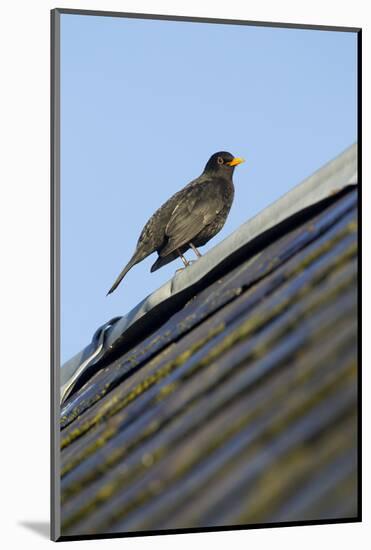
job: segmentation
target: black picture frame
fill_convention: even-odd
[[[362,425],[362,374],[361,370],[362,358],[361,354],[362,344],[361,332],[362,306],[361,284],[362,260],[362,172],[362,95],[362,29],[353,27],[340,27],[311,24],[304,25],[300,24],[194,17],[105,11],[56,8],[51,11],[51,225],[51,398],[51,538],[55,541],[82,540],[200,532],[210,532],[278,527],[362,522],[362,441],[361,437]],[[358,268],[358,422],[358,512],[357,517],[348,518],[263,524],[238,525],[217,527],[174,529],[163,531],[147,531],[70,536],[61,534],[60,499],[60,432],[59,428],[60,408],[60,252],[60,18],[62,14],[69,14],[89,16],[112,17],[217,24],[307,29],[356,33],[358,42],[357,55],[358,72],[357,76],[358,166],[358,188],[359,192],[358,205],[358,241],[359,245]]]

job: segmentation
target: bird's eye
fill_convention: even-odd
[[[218,157],[217,160],[218,164],[222,165],[224,162],[223,158],[222,157]]]

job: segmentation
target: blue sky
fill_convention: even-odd
[[[112,317],[125,314],[147,295],[167,281],[182,264],[174,262],[152,274],[148,271],[157,256],[153,255],[132,269],[115,292],[106,298],[106,292],[133,253],[140,231],[149,217],[171,195],[201,173],[210,155],[221,149],[246,158],[246,163],[236,168],[234,179],[236,195],[228,220],[222,231],[201,250],[206,251],[356,140],[356,33],[143,20],[63,14],[61,25],[61,362],[65,361],[89,343],[95,330]]]

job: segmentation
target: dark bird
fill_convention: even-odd
[[[243,159],[235,157],[230,153],[222,151],[212,155],[208,161],[202,174],[182,189],[176,193],[159,208],[147,222],[140,235],[135,252],[106,295],[113,292],[130,269],[151,254],[157,250],[158,257],[151,269],[151,273],[180,256],[185,266],[190,265],[184,254],[190,247],[198,257],[201,255],[197,248],[204,245],[220,231],[224,225],[232,204],[234,196],[234,187],[232,179],[235,166],[243,162]]]

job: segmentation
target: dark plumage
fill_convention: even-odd
[[[189,263],[182,255],[191,247],[199,257],[200,255],[196,247],[204,245],[221,230],[224,225],[232,204],[234,196],[234,189],[232,178],[235,166],[241,163],[243,159],[234,157],[229,152],[219,152],[212,155],[206,165],[201,175],[175,194],[162,205],[147,222],[140,235],[135,252],[110,289],[108,295],[115,290],[123,278],[132,267],[154,252],[158,251],[158,257],[151,269],[151,273],[180,256],[185,266]]]

